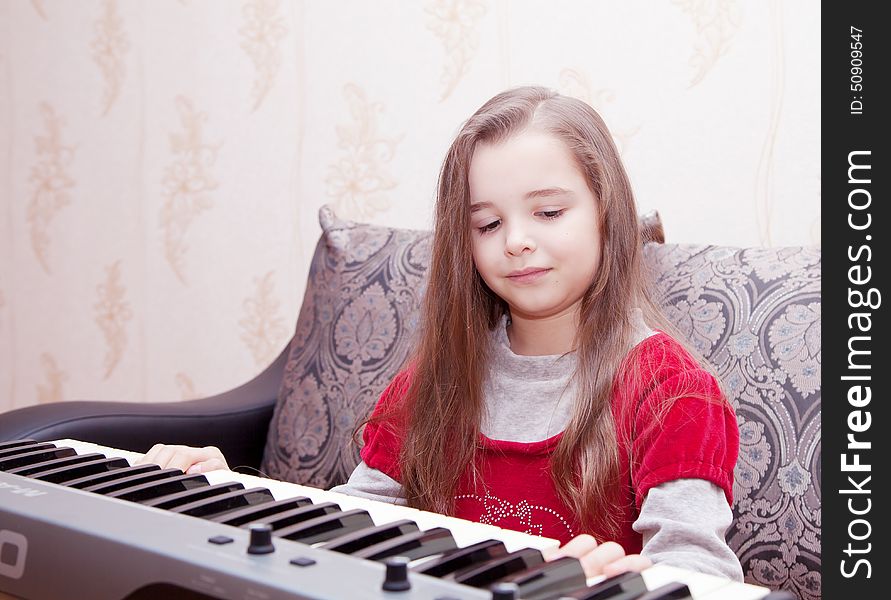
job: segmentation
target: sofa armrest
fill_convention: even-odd
[[[154,443],[181,444],[195,446],[216,445],[223,453],[232,469],[242,466],[258,468],[261,462],[269,425],[273,413],[289,350],[285,348],[276,360],[259,375],[241,386],[214,396],[189,401],[148,403],[82,401],[59,402],[27,407],[0,414],[0,441],[16,439],[34,439],[39,441],[70,438],[137,452],[146,452]]]

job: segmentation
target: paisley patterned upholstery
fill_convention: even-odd
[[[323,233],[316,248],[290,354],[267,439],[262,469],[273,478],[326,488],[344,482],[359,461],[357,445],[351,443],[355,426],[366,416],[406,358],[411,334],[416,327],[430,251],[430,232],[388,228],[341,221],[324,205],[319,212]]]
[[[714,246],[649,244],[644,252],[655,282],[655,292],[669,317],[716,369],[737,412],[741,435],[740,459],[737,466],[733,508],[736,520],[726,536],[741,559],[747,582],[794,591],[802,600],[820,599],[820,465],[821,443],[820,414],[821,335],[820,324],[820,250],[811,248],[738,249]],[[351,443],[352,432],[404,361],[416,325],[430,251],[430,233],[341,221],[325,206],[319,214],[323,232],[315,253],[289,359],[267,441],[263,469],[273,478],[322,487],[343,483],[359,460],[357,446]]]

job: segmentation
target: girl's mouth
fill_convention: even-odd
[[[532,271],[528,271],[524,273],[516,275],[509,275],[507,278],[511,281],[517,283],[528,283],[536,281],[548,273],[551,269],[540,269]]]

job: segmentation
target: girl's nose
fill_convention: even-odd
[[[507,233],[505,252],[509,255],[515,256],[527,251],[531,252],[536,249],[536,245],[532,237],[525,228],[513,227]]]

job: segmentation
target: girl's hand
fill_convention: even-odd
[[[188,474],[195,474],[220,469],[229,469],[221,450],[213,446],[200,448],[178,445],[155,444],[145,455],[134,463],[138,464],[154,463],[164,468],[177,468]]]
[[[618,544],[614,542],[607,542],[600,544],[590,535],[584,534],[574,538],[558,549],[550,549],[543,551],[544,557],[548,561],[567,556],[578,558],[584,569],[586,577],[604,575],[608,577],[628,571],[638,572],[652,566],[652,562],[647,558],[638,554],[626,555],[624,549]]]

